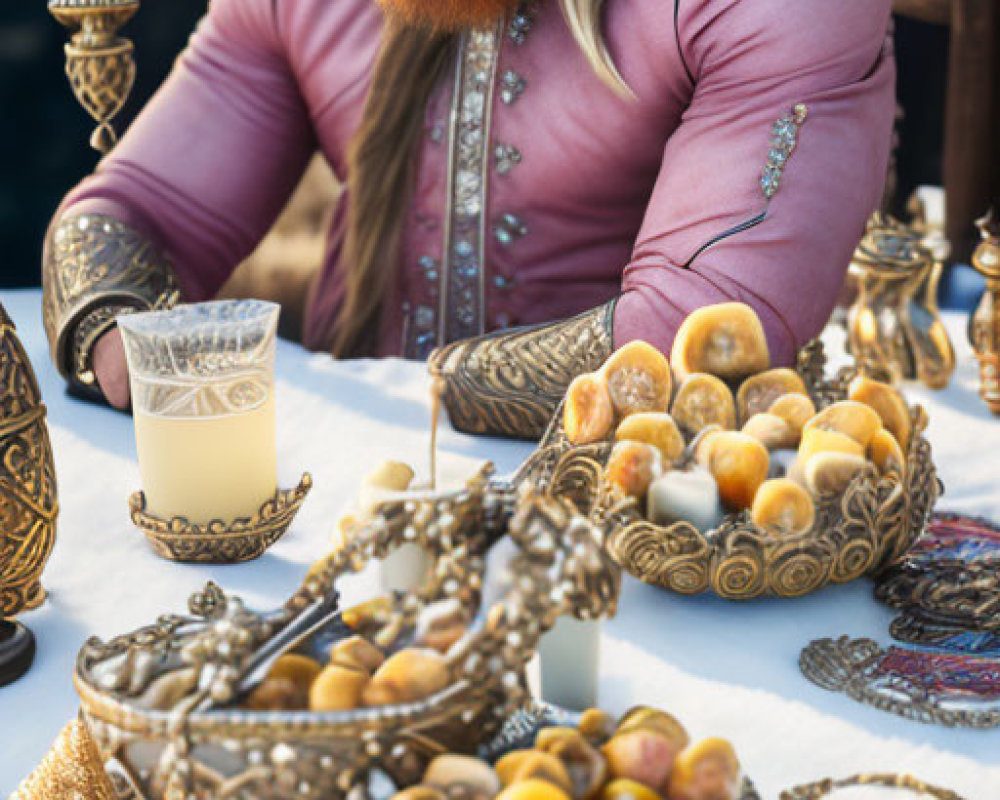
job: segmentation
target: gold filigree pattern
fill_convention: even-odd
[[[613,612],[618,594],[618,571],[601,550],[600,531],[566,500],[495,480],[487,467],[460,490],[383,503],[371,519],[348,530],[332,553],[310,572],[300,587],[280,610],[257,614],[212,583],[190,600],[187,614],[161,616],[155,624],[107,641],[91,639],[80,652],[75,677],[86,723],[123,797],[162,800],[192,797],[251,797],[261,800],[327,800],[361,787],[368,769],[377,766],[404,785],[416,781],[431,756],[450,750],[468,751],[496,734],[504,721],[527,700],[523,671],[544,632],[564,613],[589,618]],[[420,611],[437,601],[457,599],[476,613],[472,629],[445,656],[451,679],[449,687],[420,702],[338,712],[257,712],[234,707],[276,656],[292,647],[327,652],[329,636],[345,630],[336,610],[336,582],[408,542],[426,549],[436,563],[424,585],[400,598],[370,635],[388,650],[407,644]],[[505,548],[500,576],[517,575],[490,608],[481,607],[489,546]],[[573,475],[556,477],[572,483]]]
[[[430,373],[444,382],[443,400],[454,428],[464,432],[537,439],[545,431],[571,380],[580,372],[597,369],[613,351],[613,302],[566,321],[505,332],[498,332],[452,344],[433,353],[429,361]]]
[[[604,527],[608,551],[621,567],[645,582],[685,594],[697,594],[709,589],[725,599],[744,600],[766,595],[790,598],[808,594],[830,583],[845,583],[867,574],[877,574],[900,559],[923,529],[941,490],[926,439],[918,433],[912,438],[904,478],[891,474],[879,477],[873,467],[857,475],[842,495],[820,498],[816,504],[816,523],[811,531],[797,536],[773,538],[755,526],[745,514],[728,518],[718,530],[702,533],[686,522],[664,527],[648,522],[633,500],[616,497],[602,484],[602,466],[610,452],[609,444],[574,447],[566,440],[558,412],[535,454],[523,466],[517,477],[546,485],[554,471],[592,477],[590,484],[573,486],[574,501]],[[813,343],[800,354],[798,369],[819,408],[845,398],[852,371],[842,371],[829,381],[822,376],[825,359],[821,344]],[[915,431],[924,429],[927,418],[919,407],[912,411]],[[589,493],[589,502],[578,498]]]
[[[98,124],[91,138],[91,146],[102,153],[108,153],[117,141],[110,123],[123,107],[133,87],[136,74],[132,42],[117,35],[117,31],[139,10],[139,0],[49,0],[49,10],[57,20],[71,30],[76,30],[66,48],[66,73],[74,94],[79,102]]]
[[[203,525],[193,524],[180,517],[164,520],[154,516],[146,510],[145,496],[140,490],[129,498],[130,514],[133,523],[145,534],[155,553],[168,560],[187,563],[237,563],[257,559],[286,532],[312,487],[312,477],[305,472],[297,488],[279,491],[264,503],[252,518],[229,521],[217,520]]]
[[[120,221],[108,216],[83,214],[65,217],[54,225],[47,240],[43,268],[43,319],[54,363],[64,378],[93,394],[98,392],[91,362],[91,352],[98,339],[114,325],[115,314],[131,310],[160,310],[177,303],[178,292],[169,261],[148,239]]]
[[[861,786],[872,786],[905,790],[921,797],[930,797],[939,800],[964,800],[961,796],[950,790],[933,786],[910,775],[900,774],[885,773],[881,774],[861,774],[842,779],[825,779],[783,791],[778,800],[821,800],[828,797],[834,797],[842,789],[848,789]]]
[[[13,324],[0,305],[0,618],[11,617],[42,604],[45,594],[40,583],[40,576],[54,545],[58,509],[55,475],[51,447],[45,420],[46,413],[29,360],[17,337]]]

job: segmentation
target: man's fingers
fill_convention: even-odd
[[[129,380],[126,357],[120,331],[116,328],[103,335],[95,344],[93,356],[93,363],[99,386],[110,405],[121,410],[126,410],[130,404]]]

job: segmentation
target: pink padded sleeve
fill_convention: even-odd
[[[890,0],[773,0],[764,4],[724,0],[679,0],[678,39],[695,88],[680,125],[666,146],[661,169],[632,258],[623,276],[623,293],[616,310],[616,344],[642,338],[669,352],[678,325],[691,310],[703,305],[734,300],[750,303],[763,320],[775,364],[790,364],[797,349],[820,330],[832,310],[852,252],[863,231],[865,220],[878,204],[885,179],[894,111],[894,68],[889,41]],[[809,110],[776,195],[768,203],[760,184],[775,121],[803,102]]]
[[[152,238],[171,257],[186,300],[200,300],[213,296],[235,266],[253,249],[273,223],[302,174],[315,145],[310,119],[285,55],[272,0],[215,0],[168,80],[94,174],[78,186],[64,202],[61,212],[103,213],[119,218]]]

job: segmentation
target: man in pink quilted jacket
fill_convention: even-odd
[[[734,299],[752,305],[764,323],[774,363],[787,364],[828,319],[854,247],[883,187],[894,107],[889,0],[540,0],[523,3],[495,0],[215,0],[171,77],[95,175],[70,192],[53,221],[46,253],[46,320],[57,365],[72,383],[120,405],[127,403],[127,381],[114,315],[161,302],[176,290],[185,302],[209,299],[268,230],[317,147],[347,187],[330,229],[328,255],[310,296],[304,338],[308,346],[337,354],[426,358],[433,349],[459,342],[433,358],[433,370],[470,393],[486,392],[515,409],[528,391],[548,409],[571,374],[595,365],[615,346],[638,337],[668,351],[679,322],[695,307]],[[497,431],[534,435],[541,422],[526,404],[522,429],[510,420]],[[506,377],[498,383],[494,361],[502,351]],[[525,326],[575,318],[525,333]]]

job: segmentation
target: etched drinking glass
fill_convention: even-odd
[[[251,299],[183,305],[172,310],[121,315],[118,320],[127,353],[139,464],[147,510],[161,519],[180,517],[197,524],[252,517],[277,491],[274,389],[274,362],[279,306]]]

